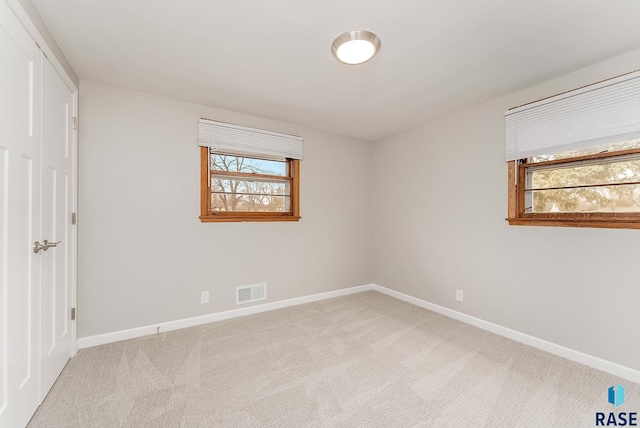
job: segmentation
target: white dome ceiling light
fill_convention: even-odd
[[[354,65],[361,64],[369,60],[379,51],[381,44],[379,37],[374,33],[364,30],[354,30],[342,34],[336,38],[332,44],[331,49],[334,56],[343,63],[350,65]]]

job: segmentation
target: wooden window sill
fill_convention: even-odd
[[[634,220],[614,221],[598,219],[589,220],[581,219],[572,220],[570,219],[550,219],[528,218],[506,218],[510,225],[523,226],[539,226],[562,227],[577,227],[600,228],[633,229],[640,229],[640,220]]]
[[[301,217],[300,216],[282,215],[249,215],[244,215],[240,214],[238,215],[217,215],[201,216],[199,217],[202,223],[213,222],[284,222],[299,221]]]

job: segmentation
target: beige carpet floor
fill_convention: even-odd
[[[191,427],[530,427],[561,428],[595,426],[595,412],[640,412],[640,385],[613,376],[518,343],[387,296],[371,291],[166,333],[81,350],[70,362],[29,424],[28,428]],[[617,381],[626,387],[626,403],[617,409],[607,402],[607,389]]]

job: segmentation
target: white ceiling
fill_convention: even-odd
[[[81,79],[285,121],[345,135],[374,140],[405,130],[435,118],[640,47],[640,0],[624,0],[318,0],[33,0]],[[381,52],[371,61],[358,67],[339,64],[329,51],[332,41],[344,31],[363,28],[375,32],[382,40]]]

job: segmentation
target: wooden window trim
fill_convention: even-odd
[[[201,207],[200,218],[201,222],[263,222],[286,221],[297,221],[301,218],[300,213],[300,161],[296,159],[288,159],[288,163],[289,177],[283,176],[282,179],[291,181],[291,194],[290,196],[291,212],[285,213],[255,212],[211,212],[211,184],[209,178],[209,149],[206,147],[201,147],[200,177],[201,191]],[[223,172],[219,175],[242,176],[246,176],[242,173],[238,174],[231,172]],[[251,178],[261,177],[261,175],[251,174]]]
[[[531,166],[523,162],[511,161],[508,164],[508,215],[506,219],[510,225],[525,226],[581,227],[597,228],[640,229],[640,213],[525,213],[525,197],[524,192],[526,177],[526,167]],[[535,165],[552,165],[586,160],[612,158],[640,153],[640,149],[632,149],[610,153],[602,153],[566,159],[541,162],[536,162]]]

